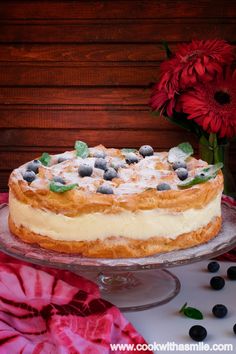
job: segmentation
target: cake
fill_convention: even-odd
[[[106,148],[101,145],[90,148],[83,141],[77,141],[74,150],[55,155],[44,154],[40,157],[21,166],[12,172],[9,179],[9,227],[11,232],[22,241],[59,252],[72,253],[87,257],[121,258],[150,256],[157,253],[188,248],[207,242],[217,235],[221,226],[221,196],[223,188],[223,179],[221,169],[221,164],[209,165],[205,162],[192,157],[193,151],[190,143],[183,143],[167,152],[154,152],[152,146],[144,145],[139,150]]]

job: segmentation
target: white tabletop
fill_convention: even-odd
[[[236,265],[236,263],[224,262],[220,262],[220,270],[216,273],[211,273],[207,271],[207,265],[210,261],[203,261],[201,262],[170,269],[179,279],[181,283],[181,289],[179,294],[171,301],[167,304],[144,311],[124,313],[126,317],[143,336],[148,343],[161,343],[174,342],[177,344],[197,343],[190,338],[188,334],[190,327],[197,324],[204,326],[207,330],[208,334],[204,342],[211,346],[214,344],[223,344],[227,343],[233,345],[233,353],[236,353],[236,336],[233,332],[233,326],[236,322],[236,281],[228,280],[227,275],[227,268],[232,265]],[[196,320],[188,318],[178,312],[186,301],[188,306],[195,307],[202,311],[204,318],[203,320]],[[214,317],[212,313],[212,307],[216,304],[224,304],[228,309],[228,313],[226,317],[221,319]],[[213,290],[209,285],[210,279],[214,276],[223,276],[226,282],[224,288],[220,290]],[[177,353],[177,350],[171,351],[164,350],[160,351],[155,351],[155,353]],[[226,353],[232,352],[226,348],[213,352]],[[196,353],[207,353],[204,349]],[[179,351],[180,354],[185,351]]]

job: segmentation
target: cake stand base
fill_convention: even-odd
[[[168,302],[178,294],[180,290],[180,283],[177,277],[170,272],[164,269],[152,269],[150,270],[144,270],[129,272],[115,272],[111,273],[107,272],[102,272],[97,275],[93,273],[87,272],[83,276],[97,283],[99,287],[102,298],[116,305],[120,310],[125,312],[145,310]],[[75,273],[82,275],[79,271]]]

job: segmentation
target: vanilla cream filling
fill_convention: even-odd
[[[216,217],[221,215],[221,192],[217,197],[201,209],[191,209],[181,212],[176,212],[160,209],[137,211],[139,212],[124,211],[118,214],[105,214],[97,212],[74,217],[70,217],[60,214],[56,214],[50,211],[43,210],[34,208],[27,204],[22,203],[11,194],[9,201],[10,214],[13,221],[18,227],[21,225],[33,232],[44,235],[56,240],[71,241],[90,241],[98,239],[103,240],[111,236],[121,236],[133,239],[146,239],[159,236],[174,239],[181,234],[191,232],[206,225]]]

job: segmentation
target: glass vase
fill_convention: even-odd
[[[212,146],[207,143],[200,142],[199,145],[199,154],[201,159],[209,163],[210,164],[214,164],[220,162],[224,164],[222,170],[224,177],[224,194],[232,197],[236,198],[236,185],[235,180],[230,170],[229,165],[229,150],[230,144],[228,143]]]

